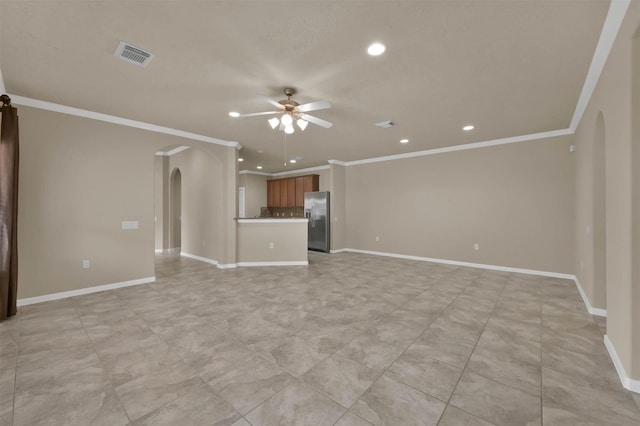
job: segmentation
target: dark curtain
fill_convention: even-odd
[[[17,250],[17,222],[19,143],[17,109],[11,106],[11,99],[6,95],[1,95],[0,102],[2,100],[0,138],[0,269],[0,321],[16,314],[18,261]]]

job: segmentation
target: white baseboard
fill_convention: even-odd
[[[181,250],[179,246],[178,248],[160,249],[155,249],[155,252],[158,253],[179,253]]]
[[[636,393],[640,393],[640,380],[631,379],[627,374],[621,361],[619,358],[617,353],[613,344],[605,333],[604,339],[604,343],[614,364],[620,380],[623,386],[627,389]]]
[[[574,281],[576,285],[586,307],[588,312],[592,315],[606,317],[607,313],[606,309],[597,308],[593,308],[590,303],[577,277],[578,276],[574,277]]]
[[[19,299],[17,301],[17,306],[22,306],[60,299],[110,290],[153,282],[157,279],[154,276],[133,280],[109,284],[91,287],[68,291],[33,297],[29,298]]]
[[[214,265],[218,268],[221,269],[229,269],[236,268],[238,264],[221,264],[216,260],[200,256],[199,256],[184,252],[180,252],[181,256],[200,261]]]
[[[338,253],[347,252],[348,250],[349,249],[342,248],[340,249],[330,250],[330,254],[334,254]]]
[[[274,261],[270,262],[238,262],[237,265],[241,267],[251,267],[274,266],[308,266],[308,261]]]
[[[408,255],[375,251],[347,248],[339,250],[342,252],[350,252],[374,255],[412,260],[422,261],[468,267],[507,272],[521,273],[526,274],[573,280],[576,275],[568,274],[519,268],[517,268],[500,266],[467,262],[449,260]]]

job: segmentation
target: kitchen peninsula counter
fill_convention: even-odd
[[[296,217],[261,217],[259,218],[236,218],[237,224],[237,242],[238,266],[303,266],[308,265],[308,219]]]

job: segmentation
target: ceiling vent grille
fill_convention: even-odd
[[[391,121],[392,120],[388,120],[386,121],[380,122],[375,124],[375,126],[382,128],[388,128],[393,127],[396,125],[395,122]]]
[[[122,41],[121,40],[114,54],[114,56],[118,57],[128,62],[144,67],[146,67],[155,55],[142,49]]]

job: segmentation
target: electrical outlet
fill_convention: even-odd
[[[82,264],[82,268],[85,269],[91,268],[90,267],[90,261],[88,260],[83,260]]]
[[[378,243],[380,241],[380,237],[378,236],[376,236],[375,239]]]
[[[479,243],[474,243],[473,248],[474,250],[478,251],[479,249]]]
[[[272,249],[275,247],[275,244],[272,242],[269,243],[269,248]]]

